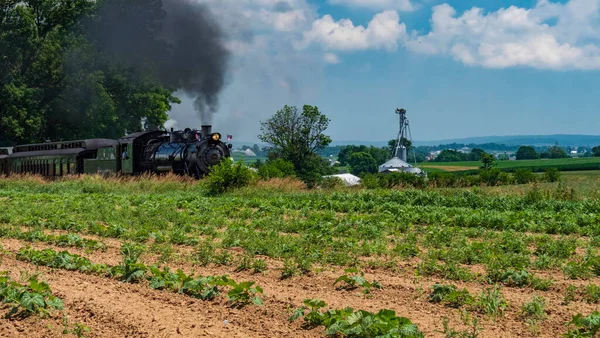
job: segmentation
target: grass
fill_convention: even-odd
[[[591,170],[589,171],[575,171],[561,172],[561,178],[562,184],[575,190],[579,198],[600,198],[600,170]],[[504,186],[490,187],[482,187],[481,189],[489,193],[500,195],[524,195],[535,187],[536,188],[546,192],[556,190],[560,183],[551,183],[541,182],[543,183]]]

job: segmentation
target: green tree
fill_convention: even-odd
[[[550,155],[550,158],[567,158],[568,156],[564,149],[560,147],[559,148],[558,142],[553,146],[548,148],[548,151]]]
[[[434,162],[456,162],[465,161],[466,159],[465,154],[459,152],[455,150],[449,149],[443,149],[434,160]]]
[[[538,159],[540,158],[540,156],[535,150],[532,146],[520,146],[516,153],[516,158],[517,160]]]
[[[385,148],[379,148],[372,146],[368,147],[364,145],[360,145],[358,146],[354,145],[350,145],[342,148],[338,155],[338,160],[342,166],[349,165],[351,155],[358,152],[362,152],[369,153],[375,160],[378,164],[382,164],[389,159],[390,153],[389,149]]]
[[[331,138],[323,133],[327,128],[330,121],[325,115],[321,113],[317,107],[308,105],[304,105],[302,111],[299,111],[297,107],[285,105],[282,109],[278,111],[270,118],[264,122],[261,122],[261,133],[258,138],[271,146],[271,151],[278,157],[284,159],[293,163],[297,173],[306,172],[309,166],[319,171],[323,168],[315,156],[320,157],[315,153],[325,147],[331,142]],[[321,159],[326,165],[328,163]]]
[[[481,149],[477,148],[473,148],[471,151],[470,158],[472,160],[477,161],[481,160],[482,157],[485,153],[485,151]]]
[[[482,164],[481,169],[486,170],[490,170],[495,164],[495,159],[493,155],[492,154],[484,153],[481,158],[481,160]]]
[[[0,5],[0,144],[11,145],[20,143],[37,142],[45,139],[60,140],[77,138],[102,137],[116,138],[127,132],[140,130],[142,119],[149,125],[159,125],[165,122],[172,103],[179,103],[178,99],[172,96],[174,88],[166,88],[155,79],[123,66],[110,57],[99,52],[93,42],[88,39],[82,22],[95,22],[103,18],[98,14],[105,1],[70,0],[27,0],[23,1],[5,0]]]
[[[596,157],[600,157],[600,146],[596,146],[592,148],[592,152],[595,158]]]
[[[349,163],[351,167],[351,172],[355,175],[366,173],[376,173],[378,170],[377,162],[371,154],[367,152],[357,152],[352,154],[350,158]]]

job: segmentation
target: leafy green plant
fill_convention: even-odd
[[[233,163],[233,161],[221,161],[220,164],[213,166],[210,174],[204,179],[204,186],[206,187],[208,194],[213,196],[222,194],[231,190],[248,186],[255,177],[254,173],[241,161]]]
[[[546,301],[544,297],[538,296],[534,296],[530,302],[526,303],[522,306],[521,312],[524,317],[530,319],[538,321],[543,320],[546,316],[545,308],[546,306]]]
[[[237,266],[234,271],[237,272],[246,271],[251,269],[252,267],[252,256],[248,255],[243,255],[239,261]]]
[[[299,274],[299,270],[297,266],[296,262],[291,259],[285,259],[284,262],[284,266],[281,275],[281,279],[286,279]]]
[[[565,291],[565,293],[562,304],[565,305],[567,305],[572,302],[575,301],[576,297],[577,287],[573,285],[569,285]]]
[[[580,313],[573,316],[571,321],[568,322],[567,325],[576,327],[571,329],[565,334],[562,336],[569,338],[596,337],[600,331],[600,312],[594,311],[593,313],[585,317]]]
[[[444,334],[446,338],[479,338],[479,331],[484,330],[479,325],[478,319],[476,317],[471,320],[469,329],[464,331],[458,331],[450,327],[449,323],[449,319],[446,317],[442,317],[443,331],[439,332]]]
[[[492,288],[487,288],[482,291],[476,303],[476,308],[481,312],[495,318],[503,314],[508,305],[501,292],[497,286]]]
[[[440,303],[445,305],[449,307],[458,308],[464,305],[470,305],[474,303],[474,299],[466,289],[458,290],[455,285],[445,285],[435,284],[432,291],[428,297],[428,301],[434,303]]]
[[[584,288],[583,293],[583,298],[584,298],[586,302],[596,304],[600,302],[600,286],[599,286],[595,284],[589,284]]]
[[[371,282],[367,281],[364,277],[364,273],[356,268],[350,268],[343,270],[347,273],[337,278],[333,284],[334,286],[341,282],[346,283],[338,288],[348,290],[353,290],[359,287],[363,288],[363,294],[369,294],[372,288],[378,289],[382,288],[381,284],[375,280]]]
[[[261,259],[256,259],[252,264],[253,273],[261,273],[267,270],[268,268],[268,266],[265,260]]]
[[[6,317],[9,318],[14,316],[19,317],[27,317],[34,314],[42,316],[50,314],[52,310],[62,310],[64,305],[61,299],[53,295],[49,285],[45,282],[38,280],[37,275],[31,275],[26,278],[27,284],[24,285],[11,279],[6,271],[0,274],[0,301],[12,307]]]
[[[65,253],[61,257],[66,258],[67,264],[62,264],[58,257],[63,253],[57,253],[51,250],[38,251],[31,249],[24,249],[20,250],[18,257],[36,264],[47,264],[54,267],[75,269],[76,267],[84,268],[98,272],[107,271],[107,276],[118,278],[125,282],[138,282],[144,280],[149,280],[149,286],[154,289],[163,290],[185,294],[192,297],[204,300],[210,300],[215,298],[223,291],[219,288],[227,287],[232,289],[228,295],[230,304],[237,307],[243,307],[251,301],[256,304],[263,303],[258,294],[262,294],[262,288],[255,286],[253,282],[247,282],[237,283],[226,276],[207,276],[207,277],[188,275],[181,270],[173,272],[167,267],[161,268],[154,266],[149,267],[137,261],[142,251],[139,247],[124,245],[122,249],[124,256],[123,262],[116,266],[98,268],[92,263],[87,260],[83,260],[77,265],[73,268],[67,263],[73,260],[71,254]]]
[[[240,308],[252,303],[256,305],[263,305],[263,300],[257,295],[263,293],[262,287],[254,285],[256,283],[251,281],[247,282],[236,283],[232,281],[228,284],[233,287],[227,294],[229,299],[228,302],[232,307],[236,308]]]
[[[64,328],[62,333],[65,334],[72,334],[76,335],[77,338],[84,338],[86,332],[91,332],[91,329],[86,325],[78,322],[73,325],[73,330],[69,329],[69,325],[67,316],[65,315],[63,318],[63,326]]]
[[[394,311],[385,309],[381,310],[376,313],[360,310],[355,311],[351,308],[347,308],[339,310],[329,310],[322,312],[320,310],[328,305],[324,302],[317,299],[306,299],[302,307],[294,311],[289,320],[292,321],[304,316],[307,327],[325,326],[325,334],[329,336],[342,336],[352,338],[383,337],[390,337],[409,338],[424,337],[423,333],[419,331],[418,327],[408,319],[403,317],[397,317]],[[305,310],[309,310],[307,314]]]
[[[58,252],[50,249],[36,250],[29,247],[24,247],[19,250],[16,257],[19,260],[30,262],[34,264],[54,268],[59,268],[67,270],[74,270],[86,273],[103,273],[107,271],[107,266],[100,264],[94,264],[86,258],[78,255],[73,255],[66,251]]]
[[[121,251],[123,259],[120,265],[111,267],[108,271],[109,275],[120,279],[125,282],[132,283],[136,283],[144,279],[147,271],[146,265],[137,261],[145,249],[145,246],[128,243],[124,243],[122,246]]]

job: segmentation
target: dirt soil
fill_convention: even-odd
[[[30,246],[37,249],[50,248],[59,251],[64,250],[87,257],[95,263],[117,264],[121,259],[117,241],[107,241],[107,252],[87,252],[83,250],[59,248],[39,243],[34,244],[5,239],[0,242],[6,251],[0,259],[0,270],[9,272],[14,279],[18,279],[21,271],[41,272],[41,279],[47,281],[55,294],[64,300],[66,310],[54,313],[50,318],[31,317],[21,320],[0,319],[0,337],[75,337],[75,334],[63,334],[65,318],[71,331],[76,322],[91,328],[85,337],[324,337],[323,327],[308,329],[302,328],[302,319],[291,323],[287,320],[293,310],[302,305],[303,299],[316,298],[324,300],[331,309],[349,307],[376,312],[384,308],[395,310],[397,315],[409,318],[429,337],[443,337],[442,317],[449,317],[452,328],[466,330],[459,310],[428,302],[427,297],[434,283],[456,284],[460,288],[466,287],[473,295],[478,295],[483,288],[482,284],[455,282],[433,278],[416,278],[412,269],[404,268],[397,272],[382,270],[365,271],[366,280],[377,280],[383,285],[383,290],[375,290],[369,298],[357,291],[337,290],[332,284],[344,271],[340,268],[321,268],[310,276],[301,276],[280,280],[282,262],[267,259],[270,269],[262,275],[249,272],[234,272],[236,265],[199,267],[188,261],[179,259],[166,265],[172,268],[203,275],[228,275],[237,281],[254,281],[264,289],[264,306],[250,305],[241,309],[228,308],[224,295],[213,301],[204,301],[166,291],[152,290],[146,283],[129,284],[105,277],[35,266],[15,259],[14,255],[21,247]],[[585,282],[574,283],[563,278],[560,272],[553,276],[556,282],[549,292],[536,292],[529,288],[502,287],[502,291],[510,306],[496,321],[483,315],[477,315],[483,328],[478,337],[537,337],[521,316],[520,309],[535,294],[543,295],[547,300],[547,318],[538,325],[539,337],[557,337],[566,332],[565,322],[578,312],[589,314],[598,306],[576,301],[563,306],[564,291],[569,284],[586,285],[590,283],[600,284],[600,279],[596,278]],[[143,261],[151,263],[154,257],[144,256]],[[8,309],[0,309],[3,314]]]

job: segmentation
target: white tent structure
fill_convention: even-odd
[[[346,186],[352,186],[359,185],[361,180],[360,178],[354,175],[347,173],[343,173],[345,174],[340,174],[324,176],[325,178],[330,177],[336,177],[342,180]]]
[[[237,149],[232,151],[236,153],[241,153],[245,155],[246,156],[252,157],[256,157],[257,155],[249,148],[248,148],[245,150]]]

